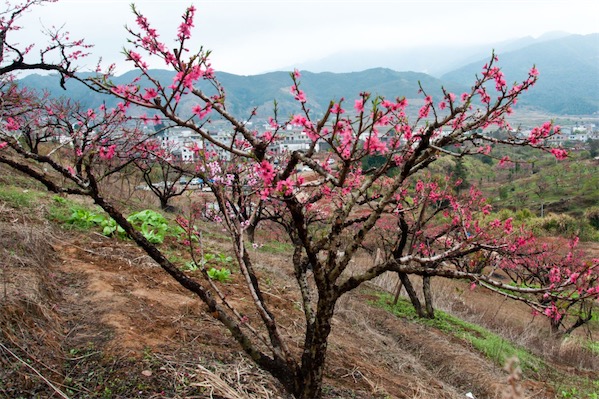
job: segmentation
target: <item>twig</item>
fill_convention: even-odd
[[[58,394],[63,398],[65,399],[69,399],[69,397],[46,378],[32,366],[30,365],[19,357],[4,345],[0,342],[0,347],[7,351],[7,352],[19,361],[24,365],[30,369],[44,381],[49,386]]]
[[[65,360],[72,361],[80,360],[85,358],[90,357],[97,354],[102,353],[101,351],[96,351],[94,352],[71,358],[64,358]]]

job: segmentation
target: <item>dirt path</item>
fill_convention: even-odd
[[[61,258],[61,271],[70,274],[85,286],[68,293],[67,300],[87,309],[86,317],[111,328],[112,344],[122,350],[141,351],[145,348],[158,347],[167,341],[185,338],[186,333],[182,331],[178,322],[195,308],[199,307],[199,303],[190,294],[164,278],[162,271],[154,266],[128,264],[121,259],[106,257],[76,246],[64,246],[56,248]]]

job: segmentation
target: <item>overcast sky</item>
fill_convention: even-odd
[[[541,1],[523,0],[436,0],[355,1],[349,0],[236,0],[204,0],[200,1],[160,0],[136,0],[136,7],[145,13],[167,43],[173,43],[182,12],[192,2],[197,9],[193,44],[213,50],[212,61],[214,69],[239,74],[254,74],[281,69],[322,58],[333,53],[349,50],[406,48],[435,44],[450,45],[496,43],[504,40],[528,36],[537,37],[545,32],[558,31],[580,34],[599,32],[597,0],[545,0]],[[36,8],[25,16],[22,42],[29,41],[39,42],[39,33],[43,26],[65,25],[74,39],[85,37],[87,42],[95,45],[93,56],[84,62],[92,69],[101,55],[106,63],[118,62],[120,72],[127,70],[120,50],[127,45],[124,24],[134,26],[134,19],[129,7],[131,0],[61,0],[55,3]]]

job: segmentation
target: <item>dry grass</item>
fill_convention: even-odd
[[[17,223],[11,225],[0,224],[0,269],[1,273],[0,302],[2,321],[10,324],[12,314],[17,317],[11,321],[24,322],[28,315],[32,314],[37,317],[53,318],[49,306],[55,299],[55,291],[50,285],[51,277],[47,269],[47,265],[54,257],[53,251],[47,240],[47,233],[35,225],[24,225]]]
[[[482,288],[470,293],[466,283],[441,279],[434,279],[433,297],[436,308],[470,322],[484,327],[519,346],[526,348],[535,354],[549,361],[578,369],[597,370],[599,366],[599,356],[586,347],[584,341],[592,338],[593,334],[591,329],[587,327],[580,328],[572,337],[565,338],[551,335],[547,320],[540,316],[535,318],[525,305],[485,292]],[[394,273],[388,272],[372,280],[371,284],[384,291],[395,294],[399,283],[399,277]],[[362,253],[357,256],[354,268],[358,270],[371,266],[375,259],[368,254]],[[413,283],[417,292],[421,292],[422,280],[417,277],[412,277]],[[401,296],[406,297],[404,289]]]
[[[46,375],[57,376],[55,365],[60,361],[57,356],[47,358],[46,353],[58,354],[60,350],[57,337],[61,337],[60,318],[53,306],[60,297],[53,278],[47,267],[49,262],[53,261],[55,255],[47,240],[47,232],[38,226],[16,222],[10,224],[0,223],[0,336],[4,344],[0,350],[0,381],[7,381],[7,385],[1,389],[10,389],[9,381],[26,386],[41,378],[48,381],[32,364],[39,368]],[[45,363],[41,363],[38,359],[45,359]]]
[[[518,364],[518,358],[512,358],[508,360],[505,369],[508,373],[507,382],[507,387],[503,395],[503,399],[523,399],[525,398],[523,390],[521,385],[522,373],[520,368]]]
[[[186,390],[186,397],[241,399],[288,399],[280,395],[281,389],[270,375],[257,367],[244,357],[240,356],[234,361],[225,364],[214,361],[203,361],[199,358],[197,362],[183,362],[174,356],[156,354],[157,364],[161,364],[160,370],[167,375],[174,385]]]
[[[384,310],[371,308],[362,297],[350,295],[342,297],[338,304],[330,342],[332,371],[341,377],[349,376],[347,385],[364,391],[372,398],[433,398],[444,399],[462,398],[464,392],[474,387],[479,391],[492,380],[499,380],[499,376],[483,372],[478,376],[470,371],[480,369],[480,359],[468,353],[468,350],[448,340],[444,337],[415,324],[390,317]],[[456,365],[455,359],[461,357],[462,360]],[[352,331],[360,331],[359,335],[355,336]],[[389,377],[394,375],[402,377],[400,379]]]

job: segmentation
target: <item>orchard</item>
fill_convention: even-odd
[[[328,341],[336,304],[346,294],[386,273],[397,274],[420,318],[435,318],[432,278],[467,280],[473,288],[490,290],[530,306],[536,313],[548,316],[555,331],[571,331],[591,318],[589,307],[599,295],[597,260],[586,260],[577,254],[576,238],[563,253],[554,252],[523,227],[514,227],[512,219],[501,220],[492,215],[490,205],[475,186],[459,190],[460,181],[428,174],[428,168],[444,156],[461,160],[481,153],[492,157],[500,147],[530,147],[562,159],[568,155],[563,149],[546,146],[547,139],[560,133],[559,127],[547,121],[525,137],[512,132],[500,138],[489,133],[497,129],[513,132],[506,119],[522,94],[533,88],[539,73],[533,65],[526,76],[505,77],[494,54],[465,93],[442,92],[442,97],[434,98],[421,86],[423,103],[416,118],[408,118],[405,97],[383,98],[364,91],[351,100],[332,99],[323,115],[316,118],[309,105],[310,93],[303,90],[300,71],[290,73],[290,90],[297,104],[295,114],[283,118],[274,107],[267,131],[255,131],[245,122],[257,115],[240,120],[228,111],[226,90],[217,79],[207,51],[187,46],[193,32],[195,7],[186,8],[177,30],[175,48],[160,35],[140,9],[133,8],[134,27],[129,28],[124,54],[138,77],[125,86],[112,84],[113,69],[100,66],[92,77],[82,78],[75,67],[89,47],[84,41],[69,41],[60,31],[50,32],[47,48],[11,42],[22,12],[45,1],[30,0],[19,6],[10,6],[1,13],[0,62],[1,95],[0,162],[43,184],[49,191],[93,199],[160,267],[181,285],[198,296],[206,311],[226,327],[249,358],[280,381],[287,391],[298,399],[321,398]],[[129,168],[152,169],[156,165],[207,182],[217,205],[208,217],[231,238],[232,250],[257,313],[255,318],[242,315],[231,297],[225,296],[203,268],[200,278],[190,277],[134,228],[105,189],[108,183]],[[254,263],[251,238],[262,220],[277,226],[291,245],[295,287],[301,292],[304,332],[300,351],[292,348],[267,300]],[[20,70],[53,70],[63,82],[69,79],[79,80],[91,90],[120,100],[115,108],[84,109],[73,101],[53,99],[19,86],[14,74]],[[201,137],[203,145],[193,146],[193,162],[180,162],[161,146],[156,137],[142,127],[157,125],[186,128]],[[300,127],[312,142],[306,151],[273,152],[272,148],[289,126]],[[178,215],[192,258],[202,241],[193,223],[200,214]],[[364,249],[381,254],[372,266],[351,272],[351,260]],[[174,80],[165,86],[148,67],[150,60],[176,72]],[[234,134],[224,140],[209,132],[212,121],[225,121]],[[192,98],[195,105],[188,113],[178,104]],[[363,160],[375,156],[382,161],[365,169]],[[164,186],[165,203],[178,193]],[[421,295],[413,284],[414,278],[423,279]],[[317,148],[325,143],[328,150],[323,158]],[[509,283],[496,278],[498,273],[509,277]],[[308,168],[310,180],[297,170]]]

